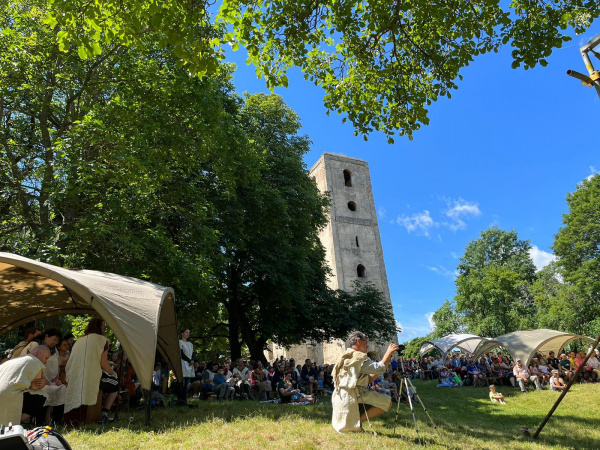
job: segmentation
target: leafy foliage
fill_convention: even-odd
[[[317,230],[325,223],[327,198],[320,195],[301,160],[311,144],[306,136],[299,135],[300,119],[278,96],[260,95],[241,98],[233,94],[230,66],[221,66],[218,74],[199,79],[180,66],[181,58],[173,47],[164,48],[159,31],[149,31],[124,45],[115,37],[101,42],[115,44],[110,51],[83,55],[74,47],[63,47],[56,24],[52,30],[41,23],[52,12],[42,0],[13,2],[0,12],[0,75],[0,249],[70,267],[83,267],[143,278],[175,288],[180,324],[191,329],[205,356],[221,353],[227,338],[236,357],[245,343],[256,360],[268,339],[287,345],[307,339],[341,337],[349,325],[379,317],[365,313],[367,302],[381,314],[390,314],[374,290],[359,290],[356,294],[332,293],[326,286],[327,271]],[[338,316],[329,315],[331,323],[320,320],[331,307],[329,301],[339,303],[345,312],[343,325]],[[394,329],[383,317],[379,324],[384,332]],[[76,330],[84,324],[74,319]]]
[[[77,46],[80,58],[89,58],[102,53],[116,45],[137,45],[149,34],[153,34],[161,48],[170,47],[179,63],[202,75],[213,74],[219,70],[218,62],[224,58],[223,45],[231,45],[235,51],[241,44],[248,51],[248,62],[254,64],[258,75],[264,78],[268,87],[288,86],[287,70],[298,66],[307,78],[323,88],[325,106],[352,122],[358,134],[365,136],[377,129],[385,133],[391,144],[396,131],[411,138],[413,132],[429,122],[427,107],[440,97],[450,97],[460,78],[460,71],[479,55],[497,50],[506,44],[513,47],[513,67],[545,66],[552,51],[571,39],[566,29],[582,34],[600,14],[600,5],[595,0],[558,0],[553,2],[521,0],[505,3],[498,1],[460,1],[431,3],[425,0],[396,0],[391,2],[351,1],[292,2],[284,0],[266,0],[257,2],[226,0],[221,3],[216,20],[211,19],[210,11],[213,5],[209,0],[155,1],[147,0],[86,2],[82,0],[50,0],[44,22],[54,30],[61,52]]]
[[[567,201],[569,212],[563,215],[563,225],[555,236],[554,247],[564,280],[574,286],[583,308],[579,312],[585,319],[591,320],[599,316],[600,308],[600,175],[596,174],[580,184],[575,192],[568,194]]]
[[[453,333],[458,334],[464,331],[463,319],[462,319],[461,315],[456,312],[456,303],[446,300],[439,309],[435,311],[432,317],[432,320],[435,325],[435,328],[432,333],[432,339],[438,339]]]
[[[468,331],[483,336],[496,336],[520,329],[527,312],[531,309],[530,286],[535,277],[535,267],[528,251],[530,247],[529,242],[519,240],[516,232],[502,230],[494,226],[481,233],[481,237],[469,243],[458,266],[459,275],[456,280],[457,291],[456,300],[457,311],[464,315]]]

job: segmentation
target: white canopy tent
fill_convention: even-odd
[[[142,388],[150,390],[156,350],[160,352],[173,369],[178,379],[182,377],[173,290],[134,278],[88,270],[72,270],[55,266],[12,254],[0,252],[0,304],[3,312],[0,318],[0,335],[30,321],[53,315],[78,314],[95,314],[103,318],[120,342],[135,370]]]
[[[524,365],[528,366],[535,354],[539,352],[545,355],[552,351],[558,355],[563,348],[570,342],[579,339],[586,340],[593,344],[595,340],[585,336],[573,334],[547,329],[537,329],[533,330],[526,330],[513,332],[503,335],[491,340],[481,342],[477,348],[473,353],[476,358],[494,348],[501,346],[507,349],[514,359],[521,358]]]
[[[420,349],[420,355],[422,356],[433,349],[438,348],[442,353],[443,360],[445,360],[447,354],[455,348],[459,348],[469,353],[474,353],[477,347],[483,342],[487,342],[490,339],[470,334],[451,334],[439,339],[424,342]]]

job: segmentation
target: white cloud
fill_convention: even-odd
[[[398,321],[396,322],[403,330],[399,337],[399,342],[409,341],[417,337],[423,337],[430,333],[433,329],[433,324],[432,319],[434,312],[429,312],[425,314],[414,316],[404,316],[402,322]]]
[[[532,259],[538,271],[550,263],[556,260],[556,256],[540,249],[537,246],[533,245],[529,252],[530,256]]]
[[[465,201],[464,199],[460,198],[457,200],[448,200],[448,209],[445,213],[447,217],[451,219],[451,222],[447,223],[448,228],[455,231],[467,229],[465,219],[479,216],[481,213],[477,203]]]
[[[378,210],[378,214],[379,218],[384,219],[387,217],[387,212],[385,208],[381,207]]]
[[[437,274],[454,279],[458,276],[458,272],[456,270],[452,271],[443,266],[439,265],[437,266],[427,266],[427,269]]]
[[[599,173],[597,169],[593,166],[589,166],[590,174],[588,177],[586,177],[587,180],[591,180],[595,175]]]
[[[396,221],[399,225],[404,226],[409,233],[414,232],[419,235],[430,237],[430,229],[445,227],[455,232],[459,230],[463,230],[467,228],[467,220],[480,216],[481,212],[476,202],[469,202],[461,198],[455,200],[442,197],[439,199],[445,201],[446,205],[446,209],[441,209],[447,220],[436,220],[431,214],[429,210],[424,210],[421,212],[413,214],[409,216],[405,214],[398,216]],[[442,236],[438,234],[437,239],[442,243]]]
[[[433,322],[433,318],[434,312],[428,312],[430,313],[426,313],[425,316],[428,322],[431,329],[433,330],[435,327],[435,323]]]
[[[416,213],[409,217],[404,215],[398,217],[397,223],[405,227],[409,233],[414,232],[420,235],[429,236],[429,231],[432,227],[439,226],[432,218],[429,211],[425,210],[420,213]]]

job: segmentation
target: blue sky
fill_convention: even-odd
[[[534,260],[539,268],[552,259],[551,246],[567,208],[565,198],[583,179],[600,170],[600,148],[597,119],[600,101],[595,91],[566,75],[567,68],[586,73],[578,48],[600,31],[599,27],[593,27],[587,34],[578,36],[550,56],[548,67],[529,70],[511,69],[510,49],[480,57],[461,72],[464,78],[450,100],[444,99],[430,106],[430,124],[415,133],[413,141],[397,137],[395,145],[388,145],[382,134],[371,134],[367,143],[353,135],[353,127],[335,114],[327,117],[323,103],[323,91],[302,78],[300,71],[294,70],[289,73],[289,87],[274,90],[301,116],[304,133],[310,136],[313,146],[305,161],[310,168],[323,152],[337,153],[365,160],[369,163],[391,296],[396,319],[404,329],[399,338],[402,342],[431,332],[430,316],[441,304],[455,295],[455,269],[466,245],[491,225],[517,232],[520,238],[532,242]],[[233,80],[239,92],[267,92],[263,80],[258,80],[253,67],[246,66],[244,50],[229,53],[228,60],[239,65]],[[593,59],[597,69],[600,61]]]

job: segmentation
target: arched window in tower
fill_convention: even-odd
[[[344,178],[345,186],[350,187],[352,187],[352,176],[350,171],[346,169],[344,171],[343,169],[343,174]]]
[[[356,245],[358,247],[359,247],[359,243],[358,236],[355,237]]]
[[[360,263],[357,267],[357,276],[360,278],[365,278],[366,276],[366,272],[365,267],[361,264]]]
[[[356,203],[353,201],[349,201],[348,203],[348,207],[352,212],[356,211]]]

